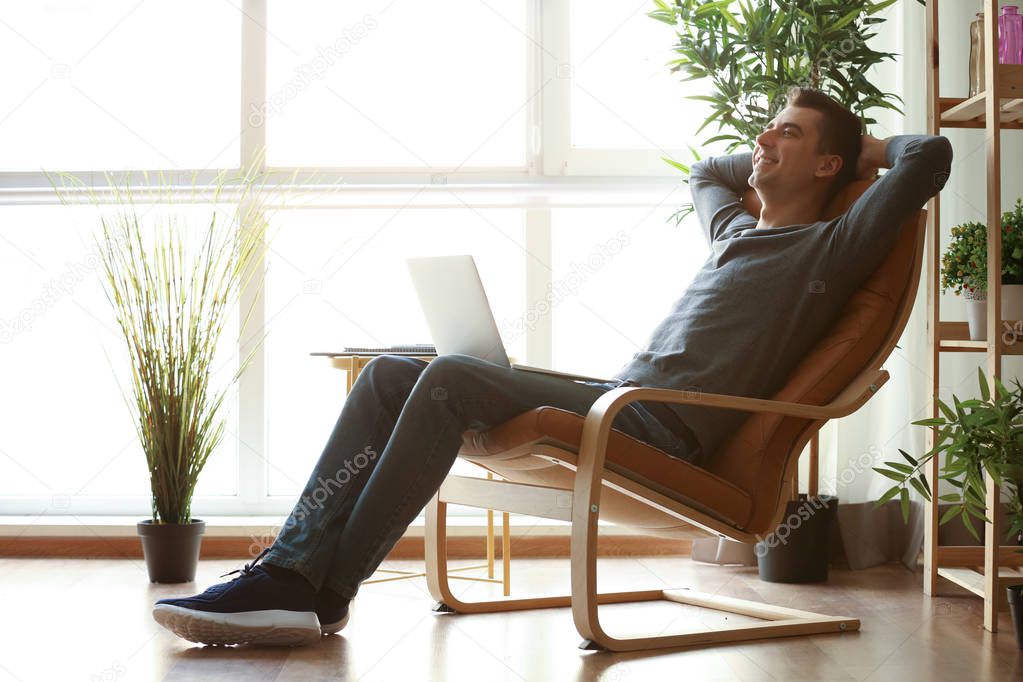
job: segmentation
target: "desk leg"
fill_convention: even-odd
[[[510,516],[508,512],[503,512],[503,536],[502,540],[503,582],[503,592],[504,596],[510,596],[510,558],[511,554],[510,541],[510,527],[509,520]]]
[[[494,562],[495,558],[494,535],[494,511],[488,508],[487,513],[486,557],[487,557],[488,578],[494,579]],[[487,480],[493,480],[493,473],[488,471],[487,476]]]

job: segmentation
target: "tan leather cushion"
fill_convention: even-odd
[[[899,236],[886,260],[849,300],[835,325],[798,366],[790,379],[771,399],[821,405],[834,398],[866,367],[888,337],[913,274],[911,270],[919,232],[919,213],[915,212],[903,223]],[[752,533],[767,533],[782,492],[782,479],[788,460],[801,454],[793,449],[800,436],[812,422],[808,420],[759,413],[748,418],[736,433],[712,459],[711,471],[752,494],[754,501],[753,513],[745,529]],[[852,184],[837,196],[829,208],[828,217],[839,215],[869,186],[868,180]]]
[[[613,428],[610,432],[606,468],[643,483],[670,497],[712,513],[734,525],[745,525],[753,505],[750,495],[727,481],[674,457],[619,430]],[[577,452],[581,441],[584,416],[566,410],[545,406],[524,413],[496,427],[483,431],[467,431],[463,436],[462,456],[487,465],[512,480],[520,479],[514,473],[504,472],[498,462],[484,460],[527,444],[550,443]],[[613,520],[603,513],[604,520]]]

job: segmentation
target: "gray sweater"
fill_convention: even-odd
[[[704,159],[692,167],[689,182],[696,211],[712,251],[683,295],[652,333],[645,347],[616,373],[616,378],[635,385],[765,398],[779,390],[799,362],[835,322],[845,303],[886,257],[904,220],[944,186],[950,171],[952,149],[945,137],[905,135],[892,138],[887,147],[888,170],[842,215],[833,220],[756,230],[757,220],[741,206],[740,199],[752,170],[751,152]],[[750,413],[695,405],[669,406],[693,432],[701,447],[692,463],[705,467]]]

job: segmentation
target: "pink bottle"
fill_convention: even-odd
[[[998,19],[999,23],[999,62],[1005,64],[1023,64],[1023,15],[1018,14],[1018,6],[1004,6]]]

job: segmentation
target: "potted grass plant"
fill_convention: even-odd
[[[198,187],[184,200],[165,182],[138,190],[108,180],[113,196],[101,196],[89,191],[90,200],[100,209],[101,232],[96,239],[100,259],[104,291],[112,307],[124,344],[130,370],[129,390],[122,389],[144,453],[149,474],[151,517],[137,524],[150,581],[162,583],[188,582],[194,580],[205,522],[192,515],[192,498],[206,462],[224,438],[226,395],[248,365],[262,338],[250,343],[251,350],[226,380],[219,376],[213,360],[231,315],[237,314],[240,296],[261,264],[266,246],[266,222],[261,202],[253,191],[254,175],[235,178],[220,173],[209,187]],[[189,203],[189,212],[175,207],[174,203]],[[242,322],[242,330],[252,311],[251,305]]]
[[[1023,401],[1023,384],[1014,378],[1015,389],[1009,391],[996,376],[992,392],[982,369],[978,368],[980,399],[961,400],[953,395],[953,406],[935,398],[942,416],[911,422],[916,425],[932,428],[937,430],[934,447],[917,459],[900,449],[903,461],[889,461],[874,470],[895,482],[876,502],[880,505],[898,496],[904,519],[909,520],[910,486],[929,502],[932,498],[924,467],[936,456],[942,456],[939,479],[946,481],[954,490],[938,498],[949,505],[940,520],[940,525],[960,517],[965,528],[979,541],[980,537],[971,519],[988,522],[987,514],[996,512],[986,508],[986,473],[1003,490],[1008,499],[1008,528],[1005,539],[1018,541],[1023,529]],[[1009,587],[1008,595],[1016,625],[1017,643],[1023,649],[1023,585]]]
[[[956,295],[962,294],[966,300],[968,328],[971,340],[986,340],[987,310],[987,225],[977,222],[968,222],[951,228],[951,241],[942,256],[941,273],[943,291],[951,291]],[[1001,282],[1002,286],[1001,317],[1008,326],[1006,338],[1014,343],[1023,332],[1023,284],[1023,198],[1017,200],[1013,209],[1001,216],[1002,265]]]

